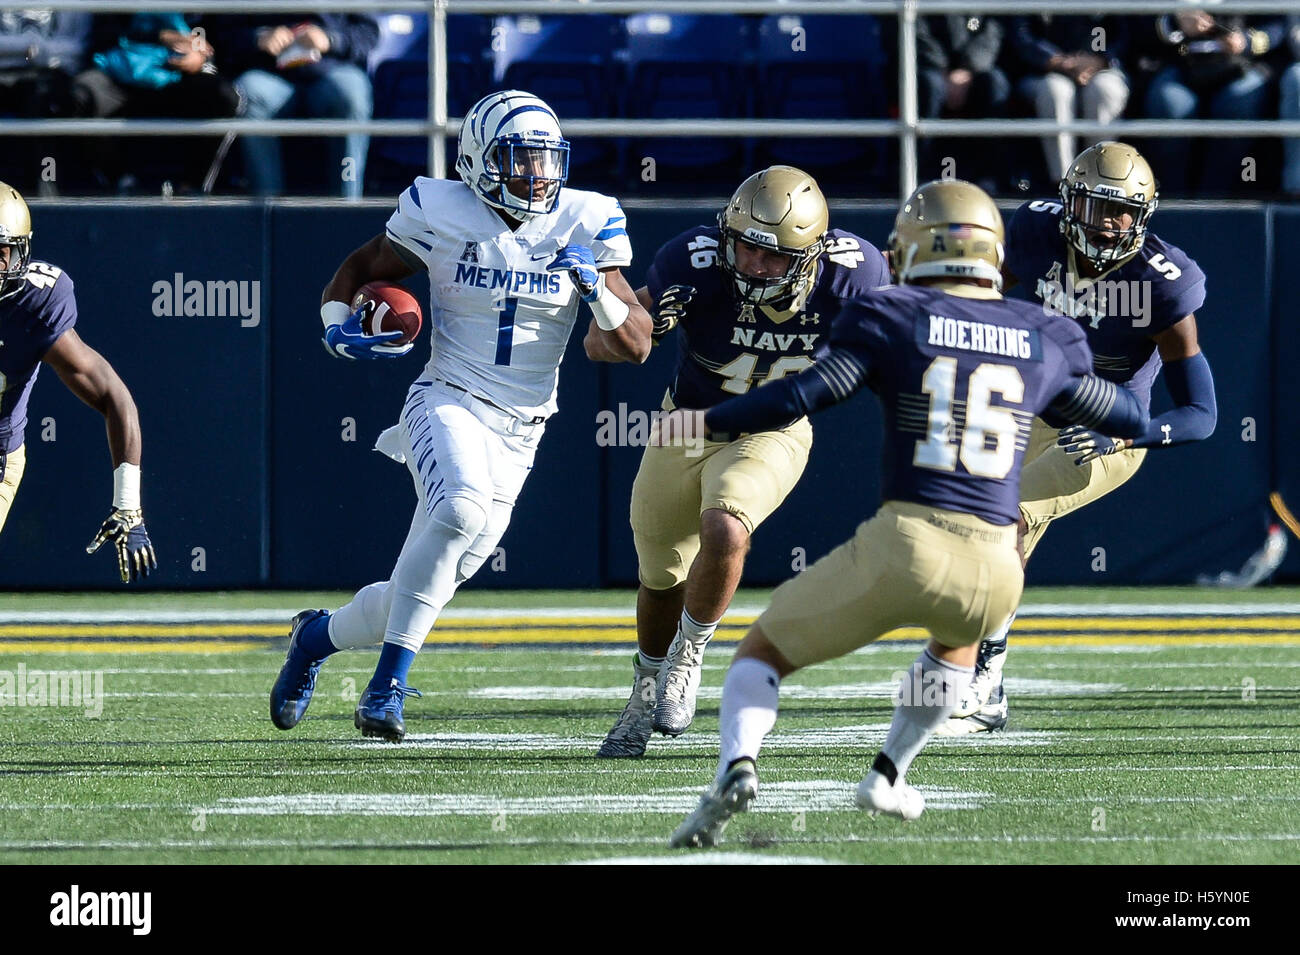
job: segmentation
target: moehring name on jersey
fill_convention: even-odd
[[[917,323],[916,334],[918,344],[1035,361],[1043,360],[1039,330],[1008,327],[996,324],[965,320],[930,314],[927,323]]]
[[[458,262],[454,278],[455,283],[482,289],[500,289],[512,294],[523,293],[533,295],[555,295],[561,291],[561,272],[534,272],[484,267],[474,263]]]

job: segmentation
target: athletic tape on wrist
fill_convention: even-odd
[[[140,506],[140,469],[139,465],[123,462],[114,471],[114,484],[113,507],[122,510],[138,510]]]
[[[602,275],[597,287],[598,292],[594,300],[590,302],[590,306],[599,328],[606,331],[614,331],[626,321],[630,313],[630,306],[607,289]]]
[[[327,301],[320,307],[320,313],[325,330],[334,325],[342,325],[351,315],[352,310],[346,303],[339,301]]]

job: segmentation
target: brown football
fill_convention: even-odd
[[[413,341],[422,328],[422,313],[418,302],[406,289],[391,283],[376,281],[362,286],[353,298],[352,305],[354,309],[369,301],[375,305],[362,320],[363,332],[368,335],[375,335],[387,332],[398,331],[403,333],[402,337],[387,344],[400,345]]]

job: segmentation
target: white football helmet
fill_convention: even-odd
[[[544,101],[526,92],[507,89],[487,95],[472,107],[463,120],[459,136],[456,169],[461,177],[485,203],[523,222],[554,210],[568,171],[569,144],[563,137],[556,114]]]

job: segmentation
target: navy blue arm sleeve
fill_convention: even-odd
[[[1217,410],[1214,385],[1210,367],[1203,353],[1199,352],[1189,358],[1164,364],[1164,375],[1169,392],[1175,403],[1175,408],[1151,420],[1143,435],[1134,441],[1134,447],[1164,446],[1206,439],[1214,432],[1217,422]]]
[[[1081,425],[1110,437],[1135,438],[1145,433],[1150,420],[1148,409],[1127,389],[1091,374],[1072,378],[1070,386],[1057,395],[1047,410],[1051,418]]]
[[[847,345],[839,345],[831,348],[825,356],[797,375],[784,377],[714,406],[707,411],[704,421],[711,441],[730,441],[740,434],[784,427],[803,417],[849,398],[867,384],[869,355],[866,349]]]

